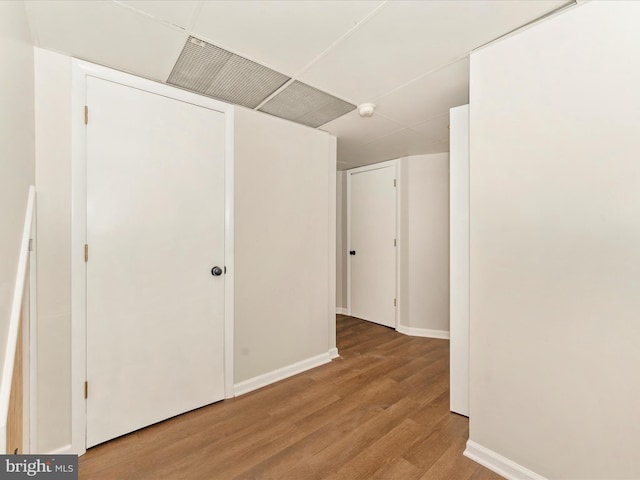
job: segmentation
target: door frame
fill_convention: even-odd
[[[234,106],[170,86],[73,58],[71,67],[72,79],[72,173],[71,188],[72,192],[71,231],[71,407],[72,425],[70,453],[81,455],[86,452],[86,401],[84,397],[84,383],[86,379],[86,264],[84,258],[84,246],[86,242],[86,192],[86,136],[85,115],[87,77],[94,77],[162,96],[218,111],[225,115],[225,159],[224,163],[225,207],[225,264],[227,271],[225,275],[224,310],[224,386],[225,398],[234,397],[233,359],[234,301],[234,158]]]
[[[395,296],[396,300],[395,319],[395,329],[397,330],[400,323],[401,315],[400,287],[401,269],[400,253],[402,244],[400,223],[401,205],[401,172],[400,163],[402,158],[395,159],[347,170],[347,238],[346,247],[348,252],[351,247],[351,176],[358,173],[392,167],[394,170],[396,180],[395,203],[396,201],[395,224],[395,236],[396,240],[395,261]],[[351,316],[351,260],[348,254],[347,269],[347,314]]]

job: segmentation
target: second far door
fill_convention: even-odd
[[[390,327],[396,328],[396,167],[395,162],[384,166],[374,166],[348,171],[349,210],[348,214],[349,230],[349,305],[350,315],[359,318]]]

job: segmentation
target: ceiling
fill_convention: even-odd
[[[492,0],[298,1],[114,0],[70,1],[31,0],[26,3],[35,45],[162,82],[166,82],[188,38],[193,36],[256,62],[355,105],[371,101],[378,106],[372,118],[361,118],[355,110],[318,128],[338,136],[338,169],[346,169],[408,155],[449,151],[448,109],[469,102],[469,52],[574,1],[563,0]]]

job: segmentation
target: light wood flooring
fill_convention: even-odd
[[[301,480],[323,479],[368,480],[497,480],[502,478],[461,455],[468,435],[468,419],[448,412],[449,341],[404,336],[390,329],[340,314],[337,323],[337,343],[341,357],[330,363],[245,395],[193,411],[93,448],[80,458],[80,479],[135,479],[216,480],[220,479]]]

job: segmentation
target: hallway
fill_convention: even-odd
[[[343,479],[410,480],[414,479],[497,480],[502,478],[461,455],[468,433],[468,419],[449,412],[448,370],[449,358],[449,341],[405,336],[388,328],[339,314],[337,324],[337,344],[341,357],[330,363],[245,395],[191,412],[93,448],[80,458],[80,479],[190,479],[246,479],[279,480]]]

